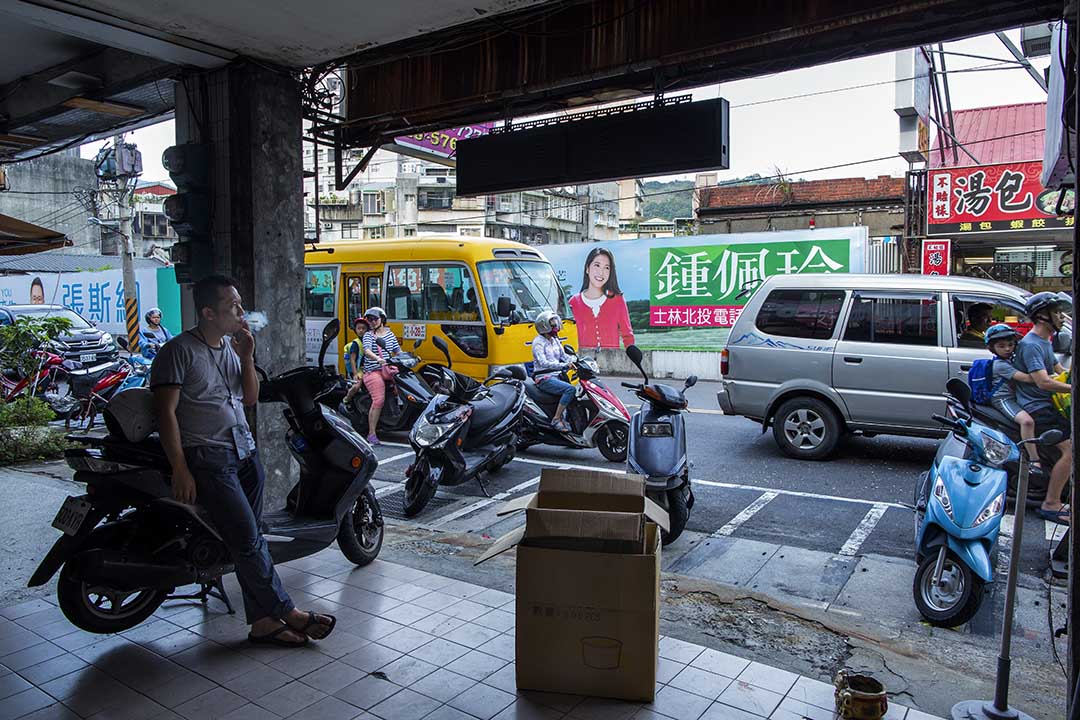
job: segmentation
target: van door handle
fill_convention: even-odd
[[[852,364],[859,364],[862,362],[862,358],[858,357],[845,356],[843,359],[845,363]]]
[[[960,371],[965,373],[970,371],[972,366],[970,365],[961,365],[960,367]]]

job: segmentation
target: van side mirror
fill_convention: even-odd
[[[509,297],[505,296],[500,296],[497,301],[496,313],[501,318],[509,318],[516,307]]]

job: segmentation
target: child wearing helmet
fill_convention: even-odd
[[[352,379],[343,402],[344,407],[348,409],[348,404],[359,391],[362,384],[362,368],[361,357],[363,353],[362,339],[369,328],[367,322],[363,316],[359,316],[352,321],[356,338],[347,345],[344,360],[346,372],[346,379]]]
[[[1019,425],[1022,439],[1029,440],[1035,437],[1035,420],[1019,406],[1016,397],[1016,382],[1032,383],[1030,374],[1018,371],[1013,364],[1013,359],[1019,334],[1007,324],[999,323],[991,326],[985,332],[985,343],[994,356],[992,371],[993,391],[991,397],[991,405],[1001,413],[1011,418]],[[1037,447],[1024,442],[1023,447],[1027,450],[1032,467],[1040,468]]]
[[[562,327],[562,321],[558,314],[552,311],[544,311],[539,314],[533,322],[538,335],[532,342],[533,360],[533,374],[538,387],[546,393],[560,396],[560,400],[552,420],[556,430],[567,432],[570,428],[564,417],[567,408],[576,393],[574,386],[558,377],[562,370],[569,366],[570,361],[557,335]]]

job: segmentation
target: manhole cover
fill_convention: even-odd
[[[416,519],[426,520],[431,518],[433,513],[455,502],[456,498],[452,497],[441,497],[437,495],[431,498],[421,513],[413,518],[406,518],[403,511],[404,488],[380,497],[379,503],[383,516],[399,520]]]

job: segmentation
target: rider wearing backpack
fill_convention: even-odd
[[[1035,423],[1032,417],[1020,407],[1017,401],[1015,382],[1032,383],[1031,375],[1017,370],[1012,361],[1020,334],[1011,327],[999,322],[985,331],[985,343],[994,356],[992,360],[992,370],[987,379],[991,381],[990,404],[1001,413],[1011,418],[1019,425],[1022,439],[1029,440],[1035,436]],[[1037,472],[1041,470],[1036,446],[1024,442],[1033,469]]]

